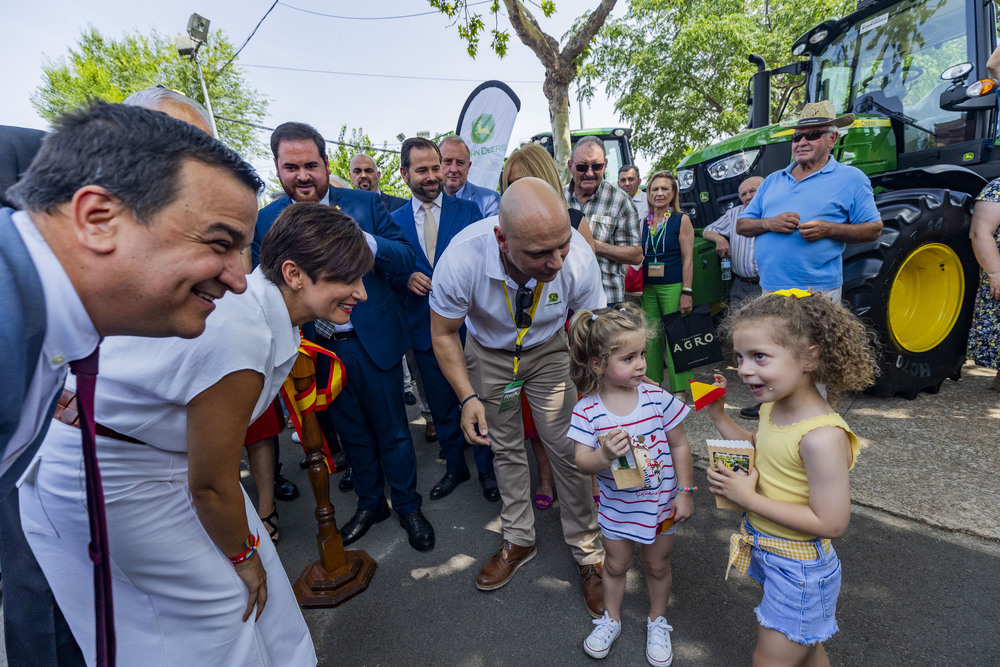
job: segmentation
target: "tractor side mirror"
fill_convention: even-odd
[[[948,68],[941,73],[940,78],[943,80],[948,80],[956,82],[963,81],[967,78],[968,74],[973,70],[973,64],[966,62]]]

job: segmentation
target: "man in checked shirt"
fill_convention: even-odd
[[[642,264],[641,229],[639,217],[635,206],[628,195],[604,179],[607,161],[603,144],[597,137],[588,136],[580,139],[574,148],[568,164],[572,178],[566,193],[569,206],[581,210],[589,223],[595,240],[594,248],[601,274],[603,288],[609,305],[624,301],[624,277],[629,264]]]

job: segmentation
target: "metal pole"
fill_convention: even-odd
[[[579,129],[583,129],[584,127],[583,113],[582,98],[580,95],[578,88],[578,103],[580,120],[580,124]]]
[[[198,51],[201,45],[200,42],[191,57],[195,62],[199,80],[202,88],[206,108],[208,112],[212,131],[214,136],[218,139],[218,133],[215,119],[203,74],[202,68],[198,56]]]

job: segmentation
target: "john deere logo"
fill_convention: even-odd
[[[701,192],[699,196],[700,196],[700,200],[703,202],[708,202],[709,200],[709,194],[706,192]]]
[[[493,137],[495,126],[494,117],[490,114],[483,114],[476,118],[472,125],[471,132],[471,138],[474,143],[479,144],[485,143]]]
[[[970,152],[963,154],[963,161],[970,161],[974,159],[974,153]]]
[[[559,297],[558,293],[552,293],[548,294],[548,302],[550,303],[554,303],[558,302],[559,298]]]

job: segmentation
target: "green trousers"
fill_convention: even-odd
[[[664,343],[665,337],[662,331],[662,315],[678,311],[682,285],[676,284],[648,285],[644,286],[640,304],[650,324],[654,325],[659,334],[647,341],[646,355],[647,365],[646,375],[662,385],[664,364]],[[669,374],[669,390],[673,392],[686,391],[690,389],[689,381],[693,379],[692,370],[678,373],[674,371],[672,358],[667,353],[666,358]]]

